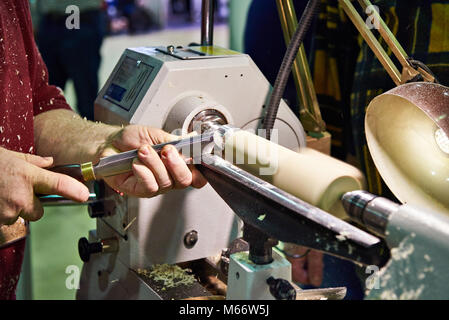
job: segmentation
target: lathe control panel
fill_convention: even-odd
[[[122,62],[119,68],[115,74],[104,95],[104,99],[105,99],[122,108],[129,111],[144,87],[155,68],[155,67],[132,57],[125,57]]]

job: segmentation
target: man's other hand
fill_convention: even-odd
[[[42,217],[43,213],[43,208],[36,194],[56,194],[80,202],[88,201],[89,191],[85,185],[66,175],[60,174],[45,170],[53,164],[53,157],[45,158],[33,155],[10,151],[0,147],[0,166],[2,169],[2,178],[0,181],[0,225],[9,224],[13,224],[20,216],[26,220],[35,221]]]

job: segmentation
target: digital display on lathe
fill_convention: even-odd
[[[113,83],[112,83],[107,90],[105,96],[110,98],[118,102],[121,102],[124,95],[126,91],[126,89],[119,86]]]
[[[154,69],[155,68],[139,60],[134,59],[130,57],[125,57],[105,93],[103,98],[128,111],[130,110],[139,95],[140,94],[145,83],[148,79]]]

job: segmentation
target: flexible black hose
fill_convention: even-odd
[[[298,26],[290,42],[285,54],[279,71],[276,78],[272,91],[263,125],[263,129],[266,129],[266,138],[270,140],[271,134],[278,111],[281,99],[284,93],[287,82],[290,75],[293,63],[298,53],[300,47],[315,16],[318,11],[319,0],[309,0],[298,24]]]

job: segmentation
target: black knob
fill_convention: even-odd
[[[89,203],[88,208],[88,213],[91,218],[99,218],[104,216],[105,214],[105,209],[104,202],[102,201],[96,201],[98,202]]]
[[[88,262],[90,258],[90,255],[93,254],[102,252],[103,246],[102,242],[89,243],[87,239],[84,237],[79,239],[78,245],[78,249],[80,257],[83,262]]]
[[[269,286],[270,292],[276,300],[296,300],[296,291],[295,289],[289,281],[280,278],[276,279],[272,277],[267,278],[267,283]]]

